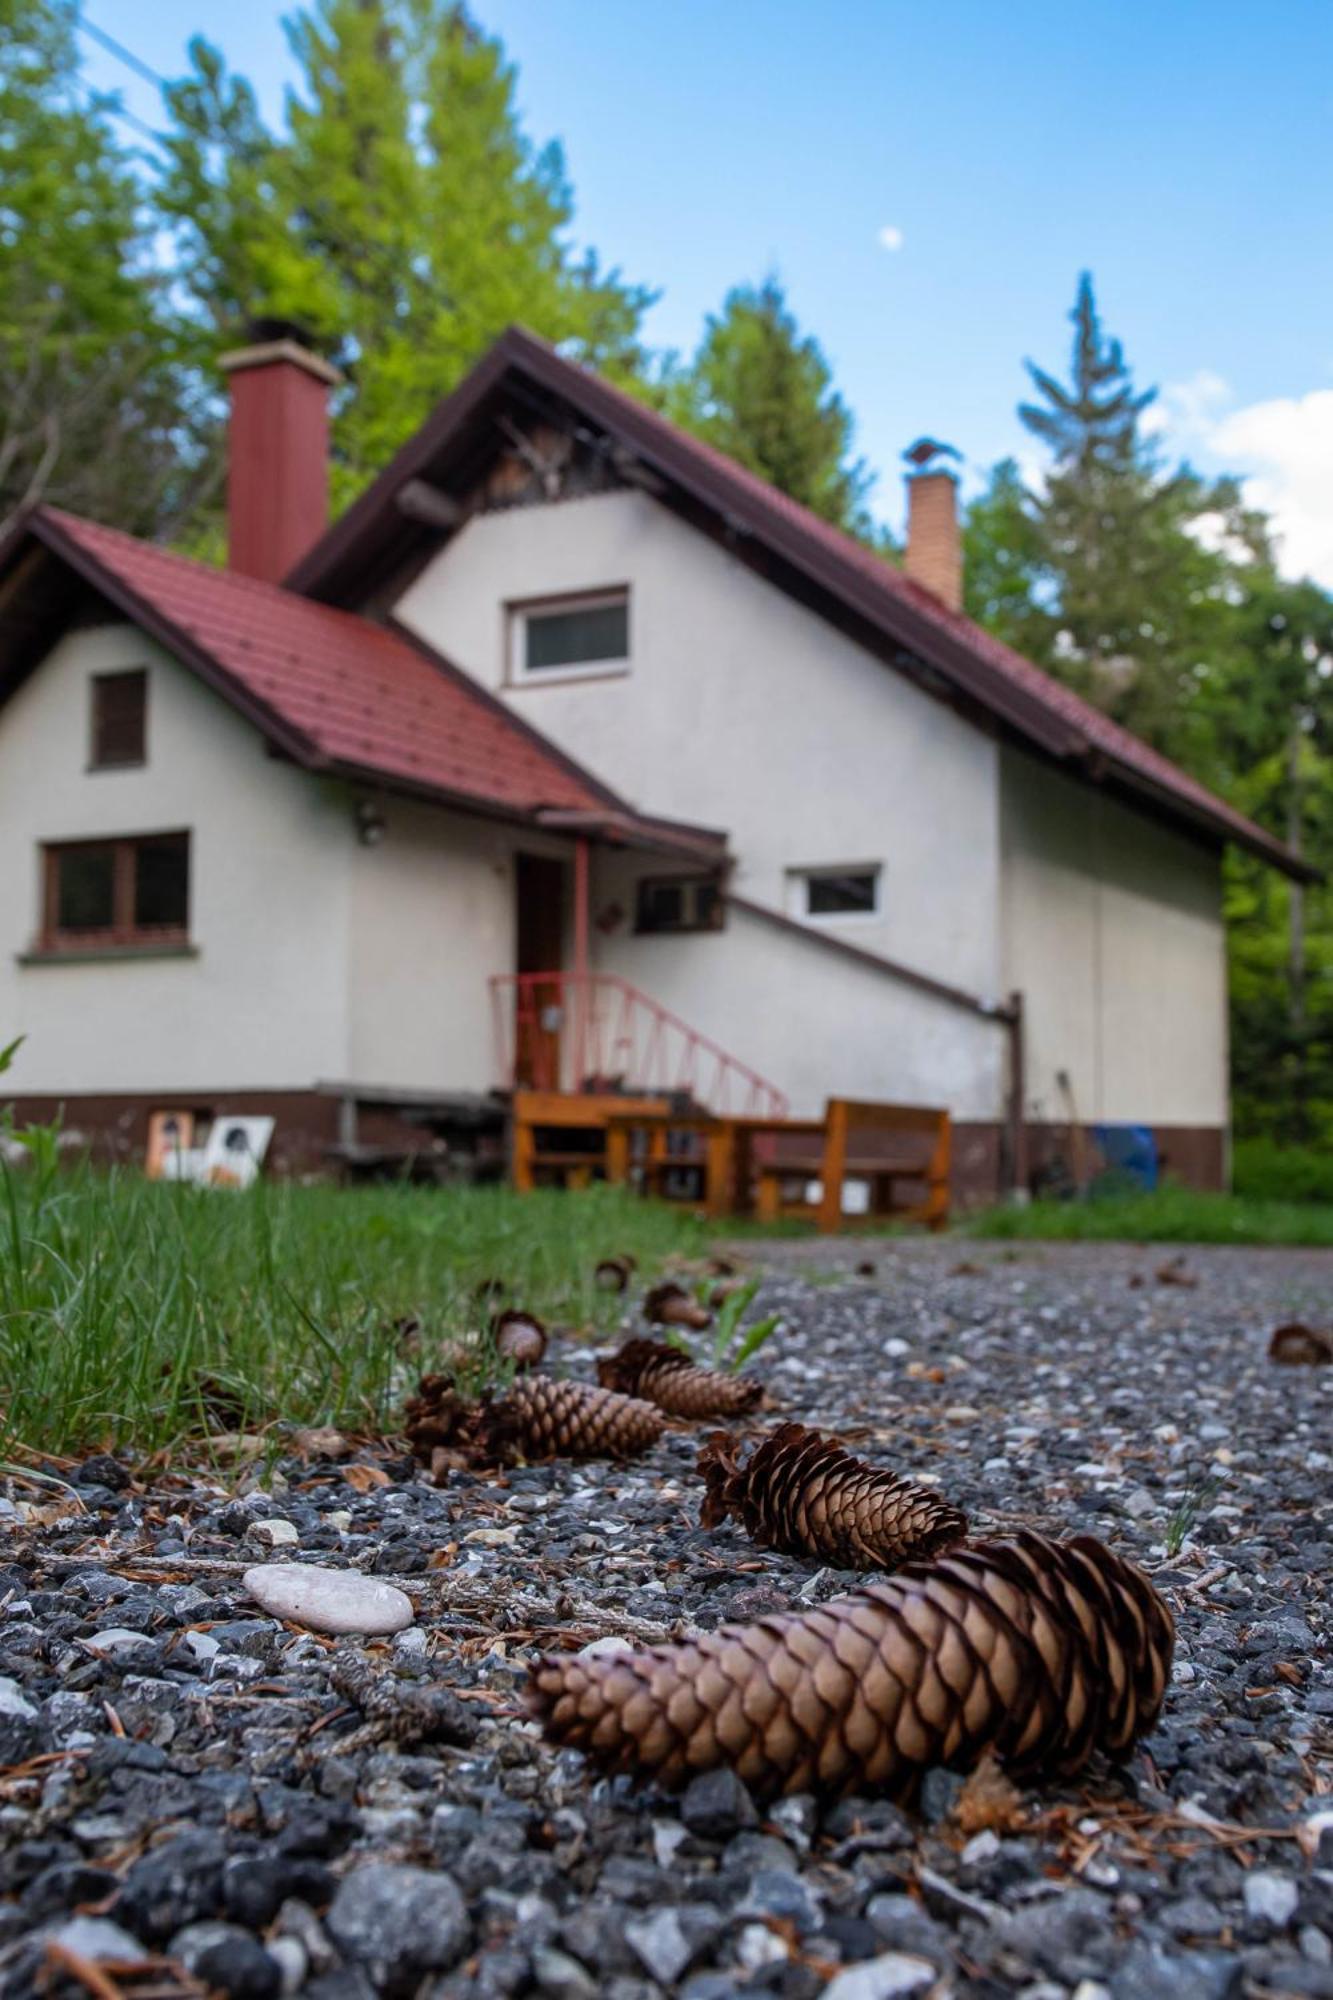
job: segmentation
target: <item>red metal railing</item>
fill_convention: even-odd
[[[788,1105],[783,1092],[639,989],[617,975],[539,972],[492,976],[490,984],[498,1073],[504,1086],[576,1092],[597,1089],[623,1089],[640,1094],[681,1094],[715,1114],[785,1117]]]

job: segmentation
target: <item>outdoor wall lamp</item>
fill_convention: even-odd
[[[355,809],[355,820],[358,840],[364,847],[374,847],[382,842],[386,829],[385,817],[379,806],[373,800],[360,800]]]

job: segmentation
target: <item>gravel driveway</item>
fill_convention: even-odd
[[[92,1460],[78,1475],[83,1513],[16,1483],[0,1516],[0,1992],[31,1996],[107,1994],[226,1992],[242,2000],[548,1994],[559,2000],[722,2000],[739,1992],[847,2000],[1024,1994],[1031,2000],[1224,2000],[1333,1993],[1333,1665],[1327,1648],[1333,1527],[1333,1370],[1273,1366],[1266,1339],[1280,1319],[1333,1319],[1333,1254],[1079,1246],[796,1242],[743,1246],[767,1277],[756,1310],[780,1310],[787,1324],[758,1360],[783,1414],[840,1432],[855,1451],[939,1484],[985,1533],[1018,1522],[1099,1533],[1154,1573],[1179,1618],[1178,1664],[1163,1720],[1126,1770],[1023,1792],[1018,1815],[967,1833],[958,1824],[959,1778],[930,1773],[918,1817],[880,1801],[788,1799],[761,1815],[728,1773],[699,1780],[680,1802],[589,1779],[574,1753],[550,1754],[516,1700],[533,1647],[654,1639],[840,1593],[852,1578],[753,1550],[736,1528],[698,1530],[693,1434],[677,1430],[633,1465],[549,1466],[434,1488],[381,1451],[321,1457],[318,1437],[284,1460],[267,1492]],[[417,1623],[385,1641],[330,1640],[261,1615],[240,1581],[249,1564],[271,1558],[329,1563],[400,1581],[416,1603]],[[587,1351],[564,1348],[573,1372],[592,1372]]]

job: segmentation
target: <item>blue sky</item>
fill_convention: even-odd
[[[1240,469],[1283,527],[1288,568],[1333,577],[1333,8],[1326,0],[1125,0],[1105,11],[1039,0],[848,0],[816,10],[805,0],[679,0],[671,7],[600,0],[476,0],[476,12],[520,66],[520,103],[531,135],[562,139],[578,205],[577,235],[630,275],[662,288],[648,328],[654,342],[688,349],[730,284],[776,267],[803,324],[820,337],[858,420],[858,447],[882,475],[875,504],[891,522],[899,516],[898,452],[924,430],[957,443],[974,478],[994,459],[1026,448],[1014,409],[1024,388],[1023,356],[1062,365],[1077,271],[1092,269],[1105,315],[1144,382],[1160,382],[1169,441],[1206,469]],[[292,75],[275,0],[84,0],[87,16],[165,74],[179,73],[189,32],[203,31],[252,79],[275,122]],[[157,116],[152,89],[86,42],[87,74],[149,120]]]

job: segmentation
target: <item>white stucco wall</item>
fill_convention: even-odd
[[[645,811],[727,828],[737,863],[735,891],[782,911],[789,869],[877,861],[883,870],[880,914],[830,922],[829,931],[988,998],[1000,993],[998,775],[994,744],[644,495],[623,493],[475,517],[396,603],[396,615]],[[697,938],[598,940],[597,964],[619,971],[772,1079],[806,1112],[832,1091],[946,1101],[959,1117],[996,1118],[1002,1110],[1003,1037],[996,1029],[737,915],[723,934]],[[517,600],[629,584],[632,658],[629,673],[540,685],[506,686],[506,605]]]
[[[1219,856],[1015,752],[1001,758],[1006,987],[1022,989],[1026,1001],[1028,1109],[1032,1118],[1062,1123],[1068,1114],[1055,1075],[1068,1070],[1082,1120],[1215,1127],[1228,1125],[1227,980]]]
[[[519,846],[531,852],[556,851],[540,837],[519,840],[510,826],[385,799],[385,836],[381,845],[353,850],[350,955],[350,1044],[346,1076],[362,1084],[432,1091],[480,1091],[498,1081],[488,976],[513,969],[515,933],[514,853]]]
[[[68,633],[0,713],[0,1040],[28,1037],[7,1086],[23,1094],[302,1087],[345,1070],[348,1041],[348,856],[353,847],[350,814],[337,790],[267,756],[262,738],[201,683],[130,626],[111,625]],[[191,929],[198,957],[31,965],[18,963],[39,929],[41,843],[185,829],[191,833]],[[139,769],[87,771],[91,675],[143,666],[148,669],[148,761]]]

